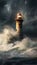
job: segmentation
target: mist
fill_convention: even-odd
[[[0,0],[0,60],[1,58],[5,59],[13,57],[37,57],[37,4],[37,0],[21,0],[23,1],[19,0],[20,1],[16,0]],[[20,42],[20,40],[18,40],[18,34],[15,27],[16,27],[15,17],[16,15],[20,10],[22,12],[24,17],[23,26],[22,25],[23,29],[23,33],[24,37],[23,38]],[[32,39],[30,38],[31,36],[32,38]],[[33,38],[33,37],[34,37],[34,38]],[[35,38],[35,37],[36,37],[36,38]]]

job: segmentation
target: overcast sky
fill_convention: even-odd
[[[37,21],[37,0],[0,0],[0,26],[8,24],[12,25],[15,20],[15,16],[17,12],[21,11],[23,14],[24,15],[24,24],[26,23],[26,25],[24,25],[26,27],[26,30],[32,31],[32,30],[34,31],[35,30],[35,34],[37,29],[37,23],[35,23]],[[15,25],[13,25],[14,27]],[[35,29],[34,29],[35,28]]]

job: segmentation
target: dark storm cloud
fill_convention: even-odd
[[[25,25],[24,26],[27,31],[31,32],[31,31],[33,32],[34,30],[37,29],[36,23],[34,22],[34,19],[37,22],[36,17],[37,17],[37,0],[23,0],[21,1],[21,0],[0,0],[0,26],[2,26],[2,25],[6,25],[6,23],[12,25],[14,23],[15,16],[17,12],[21,11],[24,14],[24,23]],[[13,21],[11,22],[11,21]],[[36,28],[34,29],[34,28]],[[26,23],[26,24],[25,24]],[[34,24],[35,24],[35,25]],[[14,25],[13,26],[14,26]],[[27,33],[28,33],[28,32]]]

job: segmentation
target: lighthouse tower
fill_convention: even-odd
[[[16,28],[20,41],[23,37],[23,32],[22,28],[23,16],[21,13],[17,13],[16,18]]]

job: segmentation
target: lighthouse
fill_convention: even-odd
[[[16,19],[16,30],[18,34],[20,41],[23,37],[23,31],[22,27],[23,17],[22,13],[17,13],[16,17],[15,21]]]

